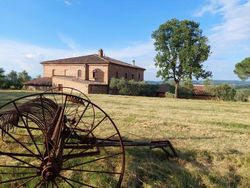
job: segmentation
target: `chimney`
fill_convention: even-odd
[[[132,60],[132,66],[135,66],[135,60]]]
[[[103,57],[103,50],[101,49],[100,48],[98,53],[99,57]]]

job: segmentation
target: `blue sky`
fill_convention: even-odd
[[[213,79],[237,80],[238,78],[233,73],[234,65],[250,55],[250,0],[135,0],[39,0],[0,0],[0,65],[7,73],[12,70],[20,71],[25,70],[29,72],[33,77],[42,73],[42,67],[39,62],[46,60],[97,53],[98,49],[102,48],[105,55],[130,63],[135,58],[136,64],[147,69],[145,72],[145,80],[159,80],[156,76],[157,69],[154,65],[154,59],[155,53],[153,43],[151,36],[152,32],[157,29],[159,25],[172,18],[193,20],[199,22],[204,34],[209,38],[212,54],[205,63],[205,69],[213,72]]]

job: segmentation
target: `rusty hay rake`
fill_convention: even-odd
[[[125,153],[124,146],[148,146],[151,148],[160,148],[170,156],[178,157],[171,143],[167,140],[153,140],[149,142],[136,142],[128,140],[123,140],[114,122],[108,114],[95,104],[90,101],[88,97],[79,91],[72,88],[63,88],[63,91],[52,89],[42,93],[33,94],[18,98],[5,104],[0,107],[0,129],[1,133],[0,150],[0,187],[106,187],[120,187],[123,179],[125,167]]]

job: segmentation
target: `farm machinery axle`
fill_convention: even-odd
[[[63,88],[67,93],[52,90],[45,92],[21,97],[5,104],[0,107],[0,130],[2,134],[2,140],[0,150],[0,186],[5,185],[12,187],[61,187],[65,186],[74,187],[120,187],[124,175],[125,165],[125,155],[124,146],[147,146],[152,149],[156,148],[160,148],[169,156],[177,157],[177,154],[169,140],[152,140],[148,142],[136,142],[122,139],[116,126],[110,116],[99,107],[90,101],[88,97],[82,93],[72,88]],[[98,177],[110,180],[102,183]]]

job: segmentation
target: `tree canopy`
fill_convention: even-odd
[[[234,73],[242,80],[247,80],[250,76],[250,57],[246,58],[242,61],[236,64],[235,67]]]
[[[9,73],[6,75],[4,75],[4,71],[1,67],[0,69],[0,88],[3,89],[13,88],[17,89],[21,89],[23,86],[23,82],[25,82],[31,80],[31,78],[25,70],[21,72],[17,72],[13,70]]]
[[[157,52],[155,59],[155,66],[159,68],[159,70],[157,73],[157,77],[161,77],[165,83],[169,78],[174,80],[176,85],[175,92],[175,97],[178,97],[178,89],[180,81],[185,78],[190,78],[194,77],[197,79],[210,77],[212,73],[203,69],[203,62],[206,61],[210,53],[210,47],[208,44],[208,39],[202,35],[202,31],[199,27],[199,23],[193,21],[185,20],[180,21],[177,19],[172,19],[161,25],[157,30],[153,32],[152,37],[154,40],[155,49]]]

